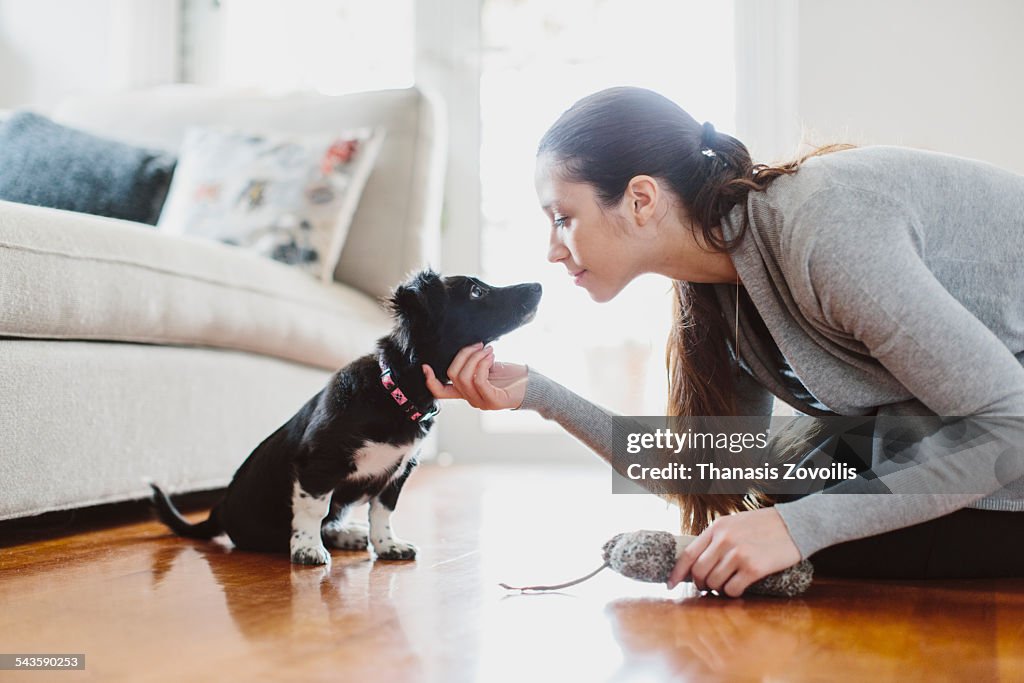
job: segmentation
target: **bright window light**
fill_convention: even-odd
[[[735,132],[735,80],[733,3],[728,1],[598,0],[483,0],[482,23],[483,54],[481,92],[481,171],[483,214],[482,259],[485,278],[496,283],[540,281],[546,291],[536,321],[499,343],[498,359],[526,362],[592,400],[626,414],[664,414],[667,391],[664,367],[664,348],[671,312],[670,280],[644,275],[608,304],[594,304],[584,290],[574,286],[562,267],[546,262],[549,223],[539,208],[533,184],[535,151],[542,134],[576,99],[609,86],[628,85],[651,88],[675,101],[699,121],[711,121],[721,132]],[[540,421],[509,420],[503,413],[486,412],[483,425],[485,431],[545,430]]]

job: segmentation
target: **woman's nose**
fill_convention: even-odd
[[[568,251],[559,238],[557,230],[552,229],[550,237],[547,258],[548,262],[556,263],[564,259],[568,255]]]

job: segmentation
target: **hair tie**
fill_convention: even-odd
[[[717,155],[714,150],[712,143],[716,135],[716,131],[712,123],[706,121],[702,126],[702,131],[700,144],[701,146],[701,153],[708,157],[716,157]]]

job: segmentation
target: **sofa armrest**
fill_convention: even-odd
[[[415,140],[401,142],[389,151],[388,140],[367,183],[352,223],[335,275],[335,280],[379,298],[387,295],[410,272],[428,265],[439,266],[442,204],[447,157],[447,131],[445,108],[439,97],[421,90],[410,90],[416,99],[405,108],[411,118],[405,131],[389,129],[388,136],[414,134]]]

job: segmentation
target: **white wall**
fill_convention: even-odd
[[[1017,0],[816,0],[799,0],[798,16],[797,114],[811,142],[847,141],[862,144],[900,144],[976,158],[1024,173],[1024,76],[1020,73],[1024,62],[1024,3]]]
[[[65,96],[106,91],[173,81],[177,80],[179,71],[178,39],[179,3],[175,0],[0,0],[0,108],[32,107],[45,111]]]

